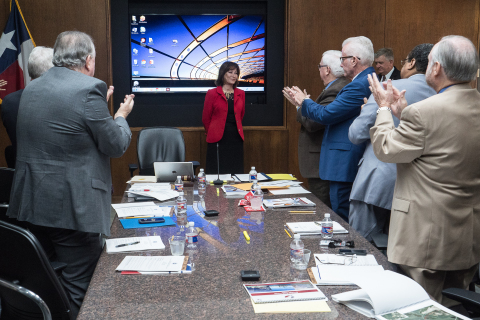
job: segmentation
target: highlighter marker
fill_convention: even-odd
[[[244,236],[247,241],[250,241],[250,238],[247,232],[248,231],[243,231]]]

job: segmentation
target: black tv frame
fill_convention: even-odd
[[[284,84],[284,30],[285,2],[281,0],[254,0],[244,1],[240,0],[220,1],[198,0],[115,0],[111,4],[112,62],[113,83],[115,90],[113,98],[115,112],[123,100],[125,94],[131,92],[130,21],[132,14],[177,14],[181,15],[196,14],[262,14],[266,16],[266,39],[265,92],[246,92],[246,111],[242,126],[283,126],[283,96],[281,92]],[[165,94],[137,93],[134,109],[128,118],[128,122],[131,127],[170,126],[177,127],[203,127],[201,120],[205,93],[185,93]]]

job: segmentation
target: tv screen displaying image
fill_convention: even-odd
[[[239,65],[240,71],[238,88],[248,92],[265,92],[265,46],[266,40],[265,33],[265,16],[261,15],[184,15],[162,14],[130,15],[130,24],[131,88],[133,93],[164,93],[187,92],[205,92],[214,87],[214,82],[217,78],[220,66],[227,61],[235,62]]]

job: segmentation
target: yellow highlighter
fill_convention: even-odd
[[[250,241],[250,238],[247,232],[248,231],[243,231],[244,236],[247,241]]]

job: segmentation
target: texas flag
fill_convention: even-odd
[[[11,93],[24,88],[30,81],[27,68],[29,55],[35,46],[34,42],[27,27],[19,6],[17,0],[12,0],[11,7],[11,11],[3,33],[0,39],[0,104],[5,96]]]

